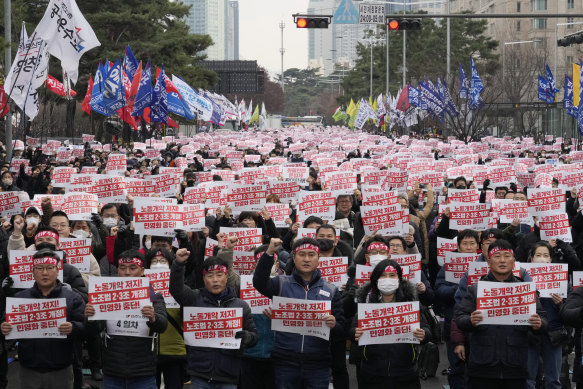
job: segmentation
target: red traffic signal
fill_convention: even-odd
[[[421,28],[421,19],[396,18],[391,19],[387,18],[387,24],[390,31],[409,30],[409,31],[420,30]]]
[[[306,15],[294,14],[293,17],[297,28],[304,28],[311,29],[315,28],[320,29],[325,28],[327,29],[329,24],[331,23],[332,15]]]

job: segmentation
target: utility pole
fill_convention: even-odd
[[[283,36],[284,32],[285,24],[282,20],[279,25],[279,27],[281,30],[281,46],[280,50],[281,56],[281,84],[282,92],[284,89],[284,56],[285,50],[283,44]]]
[[[4,35],[7,46],[5,50],[5,74],[8,74],[12,64],[11,53],[11,0],[4,0],[4,17],[5,33]],[[5,117],[5,131],[6,153],[6,161],[9,161],[11,159],[12,151],[12,115],[10,110],[9,112]],[[5,91],[7,95],[11,91]]]

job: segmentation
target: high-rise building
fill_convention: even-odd
[[[226,60],[239,60],[239,4],[238,0],[229,0],[228,5],[228,16],[227,20],[226,51]]]
[[[499,50],[502,55],[506,49],[508,55],[511,45],[516,51],[519,47],[523,49],[530,45],[544,58],[554,72],[557,83],[562,85],[562,74],[572,74],[572,63],[578,61],[582,53],[581,47],[577,45],[569,47],[557,47],[557,40],[565,36],[583,30],[583,21],[574,17],[560,18],[547,18],[545,14],[560,13],[579,15],[583,13],[583,2],[579,0],[456,0],[451,2],[451,12],[456,13],[467,10],[482,14],[494,14],[505,13],[514,14],[529,13],[540,14],[540,17],[532,18],[520,18],[488,19],[487,35],[499,41]],[[544,68],[540,68],[541,73],[544,73]]]
[[[191,33],[208,35],[212,38],[213,44],[205,51],[209,60],[219,60],[234,59],[238,58],[238,40],[239,36],[238,29],[238,19],[239,15],[238,8],[238,1],[220,0],[181,0],[184,4],[192,6],[190,13],[186,18],[185,22],[189,27]]]

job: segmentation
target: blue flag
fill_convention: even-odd
[[[459,64],[459,97],[462,99],[467,99],[469,88],[469,84],[465,71],[462,66],[463,65]]]
[[[559,91],[560,93],[560,89],[557,88],[556,85],[553,75],[547,63],[546,66],[546,77],[549,88],[549,92],[552,96],[552,101],[549,102],[554,102],[555,100],[555,96]]]
[[[573,101],[573,81],[565,74],[565,85],[563,106],[567,114],[573,117],[578,117],[578,108],[574,106]]]
[[[109,111],[114,112],[124,107],[126,103],[125,98],[125,91],[123,83],[123,78],[121,61],[118,59],[108,72],[107,77],[104,82],[103,95],[103,102]]]
[[[414,106],[419,108],[420,104],[419,98],[420,94],[418,89],[409,85],[408,86],[408,103]]]
[[[480,105],[480,93],[484,90],[484,86],[475,66],[474,60],[472,56],[471,59],[471,74],[472,72],[470,87],[469,91],[470,103],[470,109],[477,109]]]
[[[175,114],[183,117],[187,119],[187,120],[191,120],[195,117],[186,103],[184,102],[179,93],[175,92],[168,92],[167,99],[168,107],[168,111]]]
[[[204,93],[204,97],[210,101],[213,107],[213,111],[211,117],[210,122],[216,125],[220,125],[222,114],[223,116],[224,111],[221,105],[219,104],[205,91]]]
[[[104,80],[107,75],[107,71],[100,61],[95,75],[90,104],[91,110],[105,116],[110,116],[111,112],[107,109],[103,101]]]
[[[544,77],[539,74],[538,91],[538,99],[544,102],[548,102],[548,94],[549,88],[548,81]]]
[[[123,62],[123,68],[126,74],[130,80],[132,82],[136,72],[139,64],[132,51],[129,45],[126,46],[125,54]]]
[[[443,100],[445,110],[452,116],[458,116],[459,112],[454,101],[453,100],[446,83],[438,77],[437,82],[437,86],[442,102]]]
[[[424,103],[426,107],[421,109],[423,109],[427,111],[440,118],[443,118],[444,112],[443,103],[440,98],[437,92],[434,91],[430,83],[426,81],[427,82],[419,82],[419,89]]]
[[[162,67],[157,81],[153,91],[152,102],[151,107],[151,113],[150,117],[152,122],[159,122],[167,124],[168,120],[168,110],[167,95],[165,77],[164,67]]]
[[[142,77],[140,82],[136,96],[135,101],[132,112],[131,116],[142,116],[144,108],[151,106],[152,100],[152,92],[151,73],[151,69],[150,60],[148,60],[146,67],[142,73]]]

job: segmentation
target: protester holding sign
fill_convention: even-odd
[[[392,387],[406,389],[420,388],[419,375],[417,362],[419,347],[409,342],[402,343],[392,340],[397,343],[383,344],[371,344],[359,347],[360,366],[357,365],[357,374],[359,387],[377,389]],[[376,265],[371,275],[371,280],[358,291],[357,299],[359,304],[396,303],[417,301],[417,295],[415,286],[402,278],[402,268],[396,261],[385,259]],[[418,342],[425,342],[431,337],[429,327],[422,315],[420,327],[415,328],[409,333],[400,333],[404,337],[411,334]],[[364,317],[354,317],[351,328],[351,334],[357,342],[367,330],[360,326]],[[383,323],[381,328],[399,330],[399,324],[407,326],[406,315]],[[384,343],[379,338],[379,343]]]
[[[489,313],[477,310],[477,291],[478,285],[472,285],[456,309],[455,318],[458,328],[471,334],[469,341],[468,372],[472,389],[488,389],[500,387],[513,388],[526,388],[526,381],[529,376],[528,365],[528,333],[530,328],[536,332],[547,329],[546,316],[537,298],[536,313],[531,315],[527,325],[504,325],[480,324]],[[524,282],[512,274],[515,260],[512,246],[506,240],[498,240],[490,245],[488,263],[491,271],[479,281],[507,284],[512,288],[513,284]],[[511,300],[507,302],[509,306],[514,304]]]
[[[274,255],[281,245],[281,240],[273,238],[268,248],[259,261],[253,279],[253,283],[257,290],[265,296],[270,298],[277,296],[315,301],[331,301],[331,310],[332,314],[327,316],[324,321],[327,327],[340,334],[344,334],[345,328],[341,298],[340,293],[335,286],[323,280],[318,269],[318,257],[320,249],[316,240],[309,238],[298,239],[294,244],[292,250],[292,256],[295,266],[292,275],[280,276],[270,278],[271,268],[274,261]],[[276,374],[276,389],[289,389],[301,387],[315,389],[324,389],[328,387],[331,361],[328,341],[319,337],[302,335],[295,333],[277,331],[274,349],[272,353]]]
[[[248,304],[238,298],[233,288],[227,286],[228,272],[226,262],[216,257],[207,258],[203,265],[203,280],[205,284],[204,288],[193,290],[184,284],[184,276],[185,262],[191,254],[185,249],[179,249],[176,254],[176,259],[172,265],[169,286],[170,292],[177,302],[183,307],[238,308],[243,310],[242,329],[233,334],[232,340],[240,340],[240,347],[243,349],[254,346],[257,342],[257,332]],[[224,389],[236,389],[240,377],[242,358],[240,349],[223,349],[218,340],[212,347],[203,347],[187,345],[187,371],[190,376],[194,388],[207,386],[210,381]],[[215,337],[221,337],[219,333],[228,331],[203,331],[209,333],[207,339],[211,340]],[[227,327],[212,326],[208,329],[223,329]],[[185,321],[190,320],[185,313]],[[187,328],[185,325],[185,343]],[[192,339],[197,339],[195,334]]]
[[[155,334],[165,332],[168,322],[164,300],[161,294],[155,292],[150,287],[148,296],[152,305],[144,306],[141,310],[142,317],[137,319],[96,321],[91,319],[96,313],[96,308],[91,304],[87,304],[85,311],[85,316],[90,322],[89,326],[96,326],[101,330],[106,330],[103,346],[103,356],[104,388],[153,389],[157,388],[155,375],[157,350],[155,346]],[[144,276],[144,257],[137,250],[128,250],[121,253],[118,262],[118,276],[131,278]],[[108,287],[94,297],[95,301],[108,301]],[[135,294],[130,290],[120,292],[131,297]]]
[[[85,306],[83,299],[76,293],[65,287],[57,280],[59,257],[54,251],[47,249],[41,249],[33,255],[33,272],[35,283],[33,287],[17,293],[16,298],[36,299],[40,302],[47,299],[55,299],[62,298],[66,300],[66,321],[59,325],[58,331],[67,338],[62,339],[21,339],[19,344],[20,382],[22,388],[48,388],[53,389],[64,388],[73,389],[73,379],[74,345],[82,334],[84,330],[84,320],[83,313]],[[26,322],[26,315],[33,315],[37,310],[28,310],[24,307],[21,315],[14,315],[14,321],[8,316],[1,326],[2,334],[6,336],[16,331]],[[28,325],[32,329],[35,323],[33,322]],[[45,322],[48,326],[51,322]]]

